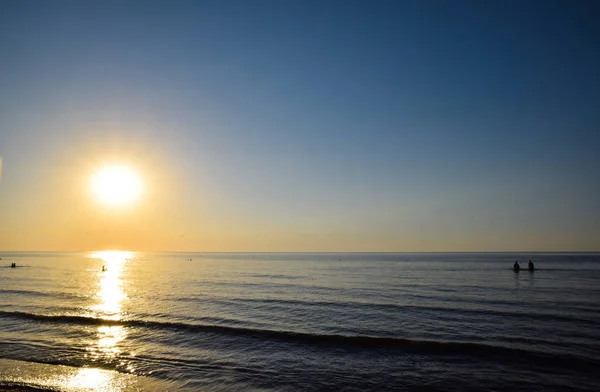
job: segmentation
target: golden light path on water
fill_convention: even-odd
[[[103,266],[99,273],[99,289],[97,293],[98,303],[91,308],[96,313],[95,317],[110,320],[120,320],[122,316],[121,303],[126,297],[123,288],[122,273],[125,265],[135,254],[131,252],[117,251],[103,251],[88,255],[89,257],[102,260]],[[97,340],[90,342],[88,349],[89,355],[94,359],[116,359],[120,353],[118,345],[127,336],[124,326],[114,325],[107,326],[99,326],[97,330]],[[114,373],[99,369],[91,368],[82,368],[71,378],[65,383],[67,388],[76,390],[87,389],[110,391],[122,391],[121,383],[116,382],[113,378]],[[132,367],[126,370],[133,371]]]
[[[119,320],[121,316],[121,302],[125,297],[122,287],[121,275],[125,263],[133,257],[133,252],[113,251],[105,251],[92,254],[91,257],[98,258],[104,262],[105,271],[102,271],[100,282],[100,289],[98,293],[98,297],[101,302],[93,308],[98,312],[101,318],[115,320]]]

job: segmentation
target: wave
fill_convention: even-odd
[[[69,293],[61,292],[46,292],[30,290],[1,289],[0,290],[0,295],[7,294],[11,294],[28,296],[37,297],[55,297],[64,298],[79,299],[83,299],[87,298],[86,296]]]
[[[392,337],[360,336],[353,336],[333,334],[323,334],[263,329],[258,329],[206,324],[192,324],[177,322],[164,322],[133,319],[115,320],[72,315],[45,315],[23,312],[0,311],[0,318],[10,318],[66,324],[89,326],[113,326],[136,327],[163,330],[171,330],[192,333],[211,333],[250,338],[277,340],[299,344],[308,344],[322,346],[332,346],[350,349],[378,349],[391,350],[398,349],[403,351],[424,354],[448,355],[493,356],[495,355],[520,359],[534,355],[536,359],[550,362],[558,360],[555,355],[518,348],[492,345],[483,343],[422,340]],[[590,365],[598,366],[597,361],[576,356],[571,358],[567,355],[561,355],[561,360],[567,360],[582,366]]]
[[[486,300],[479,303],[466,299],[451,298],[453,302],[481,305],[477,307],[470,308],[455,306],[415,305],[370,302],[350,301],[339,302],[331,301],[308,301],[292,299],[263,299],[251,298],[195,296],[193,297],[183,297],[168,299],[170,301],[178,302],[182,301],[195,303],[200,301],[204,302],[208,301],[227,304],[229,303],[246,304],[257,307],[262,306],[287,308],[292,307],[317,307],[344,312],[350,311],[359,308],[385,312],[391,311],[398,312],[435,312],[439,314],[450,314],[455,315],[459,313],[466,316],[482,316],[524,318],[541,321],[556,321],[570,323],[587,324],[595,326],[600,326],[600,319],[588,319],[577,316],[572,316],[555,312],[498,310],[494,309],[484,309],[480,307],[488,304],[503,305],[507,307],[521,305],[517,302],[490,300]],[[570,310],[578,310],[589,315],[596,315],[596,309],[569,304],[562,304]],[[435,296],[418,296],[421,298],[442,301],[443,297]]]

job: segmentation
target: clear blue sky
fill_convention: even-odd
[[[226,1],[120,2],[0,1],[0,155],[3,161],[0,191],[0,248],[37,249],[108,246],[145,247],[130,234],[141,228],[128,227],[130,242],[113,240],[124,233],[117,228],[112,239],[66,241],[84,231],[106,231],[108,226],[91,225],[91,214],[59,218],[55,211],[77,202],[76,192],[67,193],[71,168],[123,157],[142,166],[162,189],[155,214],[146,211],[143,222],[156,224],[154,247],[166,250],[398,250],[600,250],[600,1]]]

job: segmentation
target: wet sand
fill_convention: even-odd
[[[189,390],[176,387],[170,382],[147,377],[128,374],[97,368],[56,365],[6,359],[0,358],[0,392],[25,392],[94,391],[98,390],[119,392],[142,391]]]

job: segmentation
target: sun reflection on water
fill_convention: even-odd
[[[133,257],[133,252],[113,251],[105,251],[92,254],[91,257],[103,260],[105,269],[100,276],[100,289],[97,295],[101,302],[95,306],[94,310],[98,311],[101,317],[106,319],[117,320],[121,319],[121,301],[126,297],[122,289],[122,283],[121,276],[123,269],[125,263]]]
[[[98,329],[98,340],[97,345],[99,349],[103,351],[104,354],[114,356],[118,354],[121,351],[116,347],[118,343],[124,339],[126,333],[122,326],[99,326]]]
[[[67,386],[69,388],[78,389],[111,390],[117,391],[120,389],[114,388],[107,388],[112,380],[111,375],[109,372],[93,368],[82,368],[68,381]]]
[[[135,254],[131,252],[115,251],[104,251],[91,254],[90,258],[101,259],[103,262],[103,268],[98,271],[99,280],[98,285],[99,289],[96,295],[98,302],[92,308],[98,318],[117,321],[122,319],[122,301],[127,298],[123,288],[124,282],[122,278],[122,274],[126,264]],[[92,360],[104,360],[113,361],[117,360],[121,352],[119,345],[126,338],[127,332],[123,326],[117,325],[102,325],[97,328],[97,338],[89,343],[88,352]],[[127,369],[131,371],[130,365]]]

